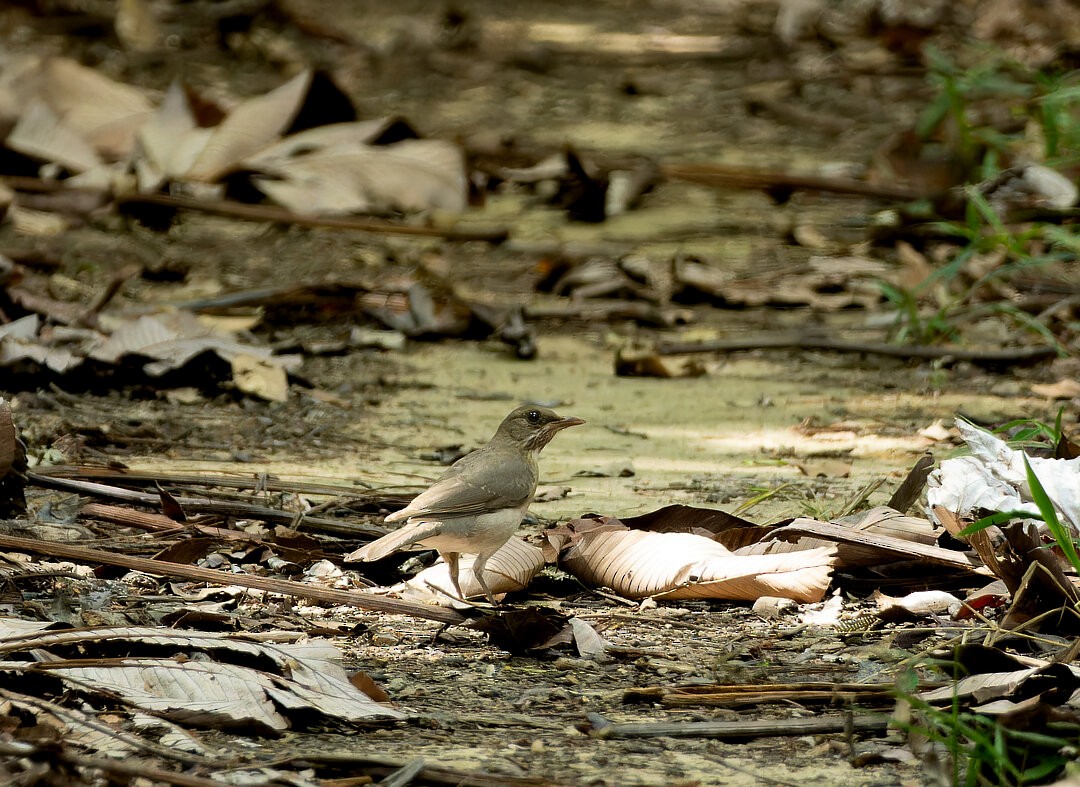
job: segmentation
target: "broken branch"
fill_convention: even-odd
[[[42,554],[74,561],[117,566],[154,575],[167,576],[225,586],[236,585],[266,592],[282,594],[324,603],[349,606],[380,612],[408,615],[451,625],[463,623],[467,618],[452,610],[354,592],[315,587],[298,582],[226,572],[107,552],[73,545],[5,535],[0,535],[0,547],[35,554]]]

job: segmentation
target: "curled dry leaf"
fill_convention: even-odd
[[[1080,686],[1080,668],[1033,658],[1015,657],[994,648],[978,645],[966,645],[957,650],[956,659],[961,663],[965,677],[939,688],[921,692],[917,695],[923,701],[938,705],[960,702],[965,707],[973,703],[986,703],[1010,697],[1021,699],[1037,696],[1055,704],[1064,703]],[[994,710],[984,707],[979,709],[990,713]]]
[[[954,615],[961,607],[963,603],[958,597],[944,591],[932,590],[912,592],[902,597],[891,597],[877,590],[871,595],[882,617],[889,619],[902,619],[909,616],[915,617],[933,615]]]
[[[527,543],[516,537],[512,537],[485,563],[484,578],[495,596],[524,589],[545,565],[544,554],[540,548]],[[392,588],[404,597],[433,602],[447,606],[466,607],[450,597],[455,594],[446,563],[440,562],[421,572],[408,581]],[[472,570],[475,556],[467,556],[460,558],[459,577],[462,593],[468,598],[483,596],[484,590],[476,580]]]
[[[40,746],[45,740],[60,740],[84,750],[107,756],[120,757],[135,755],[145,749],[142,741],[130,734],[112,729],[90,714],[74,708],[70,708],[7,689],[0,689],[0,697],[3,701],[0,717],[8,740],[24,740]]]
[[[137,131],[150,116],[153,107],[147,96],[137,87],[112,80],[93,69],[68,58],[53,58],[46,63],[41,96],[56,113],[100,154],[110,160],[123,158],[132,152]]]
[[[884,550],[879,535],[902,547],[904,542],[929,547],[936,544],[937,536],[930,522],[926,518],[908,516],[887,506],[878,506],[868,510],[841,517],[827,524],[842,526],[848,538],[847,542],[838,544],[838,564],[848,566],[870,566],[894,560],[896,553]],[[835,542],[807,534],[789,543],[777,540],[763,540],[738,550],[738,554],[772,554],[829,545]],[[810,532],[829,529],[813,519],[798,517],[789,524],[794,528],[802,528]]]
[[[264,159],[259,168],[269,177],[255,177],[254,184],[276,202],[296,213],[310,214],[436,210],[460,212],[466,208],[467,184],[463,156],[456,146],[442,140],[406,140],[387,146],[372,146],[351,141],[282,160]]]
[[[562,548],[560,566],[587,584],[608,587],[623,596],[636,599],[651,597],[671,599],[708,598],[734,600],[753,600],[765,595],[789,598],[801,602],[820,601],[828,587],[835,558],[835,548],[820,548],[782,555],[747,556],[734,554],[720,544],[699,535],[684,533],[653,533],[628,530],[615,521],[600,522],[579,520],[569,526],[571,534],[569,545]]]
[[[98,166],[103,162],[94,149],[48,105],[40,99],[34,99],[29,103],[5,141],[7,147],[36,159],[59,164],[74,172],[84,172]]]
[[[243,159],[274,141],[289,127],[300,108],[311,82],[313,72],[306,70],[284,84],[266,94],[249,99],[238,106],[217,126],[193,164],[185,174],[187,178],[208,182],[215,181],[239,164]]]
[[[186,92],[180,82],[173,82],[159,106],[138,132],[138,141],[142,155],[135,160],[139,181],[139,191],[146,192],[156,190],[166,178],[176,178],[189,170],[213,134],[213,129],[199,126]]]

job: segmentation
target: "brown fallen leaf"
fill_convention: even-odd
[[[372,700],[381,704],[387,704],[391,702],[391,698],[383,688],[367,673],[363,671],[357,671],[349,676],[349,682]]]
[[[615,372],[617,376],[636,377],[680,378],[700,377],[708,373],[705,364],[691,356],[678,357],[661,355],[651,349],[640,350],[622,348],[617,352],[615,360]]]
[[[285,402],[288,398],[288,382],[286,370],[268,358],[241,353],[234,356],[230,360],[234,384],[239,391],[268,401]]]
[[[651,597],[670,599],[706,598],[734,600],[754,600],[764,595],[790,598],[802,602],[821,601],[828,587],[836,552],[832,546],[784,554],[739,556],[709,538],[689,533],[654,533],[630,530],[609,520],[581,532],[572,532],[568,543],[558,534],[554,537],[562,544],[559,565],[587,584],[598,587],[607,587],[628,598],[637,599]]]
[[[806,476],[812,478],[818,477],[831,478],[847,478],[851,474],[852,463],[849,461],[825,458],[797,461],[793,464]]]

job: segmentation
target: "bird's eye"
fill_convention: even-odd
[[[535,410],[531,410],[527,412],[525,417],[530,424],[535,424],[539,423],[541,417],[539,411]]]

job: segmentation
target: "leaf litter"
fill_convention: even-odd
[[[497,338],[522,359],[537,357],[537,329],[631,321],[637,331],[667,330],[701,320],[712,309],[811,308],[818,314],[878,308],[877,280],[907,273],[800,222],[790,232],[807,254],[793,267],[753,254],[741,269],[716,254],[629,253],[615,228],[626,211],[648,217],[649,199],[675,181],[766,191],[783,203],[803,191],[868,195],[887,200],[939,193],[907,181],[892,189],[871,181],[737,167],[610,160],[584,147],[478,145],[423,138],[395,114],[359,121],[350,101],[326,101],[327,77],[306,64],[243,99],[212,100],[178,81],[157,91],[134,87],[65,58],[35,56],[14,66],[27,80],[1,83],[0,106],[13,123],[6,147],[32,160],[38,177],[19,182],[7,207],[12,228],[37,239],[120,214],[184,237],[184,212],[215,211],[239,219],[469,242],[450,227],[468,203],[527,197],[608,232],[584,252],[569,241],[531,245],[518,226],[470,236],[506,240],[523,276],[502,294],[489,266],[448,274],[476,252],[376,243],[345,255],[366,274],[333,280],[322,269],[306,281],[254,288],[188,280],[183,300],[158,290],[150,311],[137,301],[153,280],[145,263],[127,276],[67,278],[21,255],[0,281],[0,352],[32,450],[30,471],[9,409],[0,424],[0,492],[16,524],[5,528],[4,611],[83,628],[71,634],[28,630],[13,616],[2,646],[27,660],[5,663],[8,735],[33,742],[32,721],[79,732],[79,754],[53,739],[71,773],[131,773],[92,756],[132,752],[218,774],[224,751],[198,741],[199,727],[241,728],[245,735],[382,727],[405,755],[394,761],[338,751],[262,758],[249,772],[228,761],[232,775],[306,782],[313,766],[322,778],[363,772],[429,782],[522,784],[573,780],[603,745],[626,767],[659,762],[678,737],[682,772],[708,782],[738,755],[721,740],[770,736],[771,742],[859,731],[865,762],[896,757],[898,736],[874,749],[891,708],[894,664],[921,668],[920,653],[984,666],[1035,632],[1052,638],[1076,607],[1072,580],[1033,521],[963,536],[975,509],[956,501],[999,499],[1028,506],[1023,480],[989,457],[1011,456],[961,424],[976,463],[958,466],[960,492],[930,505],[931,520],[911,514],[923,480],[905,504],[871,506],[868,486],[839,509],[768,524],[665,503],[687,490],[649,488],[651,446],[634,443],[635,461],[577,462],[580,467],[633,467],[631,473],[564,473],[549,505],[580,518],[513,544],[488,566],[508,606],[494,611],[448,598],[445,571],[437,563],[400,582],[431,555],[358,569],[340,558],[378,531],[380,515],[407,502],[413,486],[306,484],[271,477],[126,472],[114,449],[148,445],[184,460],[196,434],[231,462],[251,460],[237,441],[220,441],[192,415],[219,391],[232,394],[237,428],[255,447],[302,445],[313,454],[341,445],[304,420],[363,398],[312,386],[311,358],[337,359],[364,346],[359,338],[310,331],[366,318],[394,332],[379,352],[418,352],[415,340]],[[667,343],[609,344],[617,375],[677,378],[664,386],[717,381],[732,365],[695,356],[764,347],[938,358],[943,363],[1011,363],[1047,355],[943,348],[934,352],[818,337],[792,322],[797,336]],[[911,702],[948,704],[959,687],[974,709],[1061,722],[1076,683],[1071,668],[1033,659],[912,695]],[[885,430],[839,415],[791,455],[783,445],[762,458],[805,474],[799,490],[822,489],[858,468],[858,448]],[[634,57],[712,58],[723,39],[683,37],[594,36],[587,46],[562,32],[542,44],[561,54],[615,50]],[[55,384],[74,390],[119,391],[192,404],[187,422],[106,413],[92,429],[68,423],[93,411]],[[985,191],[1000,211],[1075,200],[1050,177],[1022,169]],[[448,762],[465,726],[512,736],[495,769],[466,755],[446,770],[411,755],[425,750]],[[438,76],[476,59],[468,16],[446,15],[429,63]],[[611,501],[588,517],[574,495],[590,484],[621,484],[653,503],[643,528]],[[753,708],[755,719],[637,716],[622,706],[632,695],[671,708]],[[135,1],[116,22],[120,42],[145,54],[162,45],[159,31]],[[285,645],[334,634],[376,674],[347,681],[333,648],[316,657]],[[845,45],[830,13],[810,23],[786,9],[775,30],[791,42],[807,33]],[[1072,524],[1070,467],[1046,482],[1061,517]],[[934,648],[959,629],[987,634],[985,651]],[[315,402],[283,428],[256,401],[288,409],[301,396]],[[748,103],[778,117],[794,117],[783,89]],[[382,681],[395,708],[371,702],[355,686]],[[808,721],[780,713],[780,703],[829,707]],[[44,437],[65,437],[50,449],[73,463],[43,468]],[[920,26],[886,19],[885,35],[921,36]],[[688,490],[726,502],[727,491],[687,478]],[[418,41],[409,33],[375,57],[399,57]],[[555,744],[582,760],[567,768],[544,756]],[[187,740],[187,760],[146,736]],[[499,55],[544,72],[544,54]],[[771,663],[790,676],[806,670],[811,680],[776,682]],[[986,623],[994,603],[1006,608],[1000,629]],[[845,719],[853,702],[881,711]],[[750,608],[701,598],[769,601]],[[661,682],[612,698],[644,677]],[[95,711],[89,716],[66,706],[74,696]],[[392,365],[365,355],[376,377]],[[666,90],[638,77],[633,91]],[[352,221],[352,212],[374,213],[378,223]],[[333,109],[315,122],[310,113],[318,102]],[[874,654],[874,640],[906,655]],[[65,544],[97,538],[104,550]],[[15,767],[33,771],[33,748]],[[323,34],[290,13],[299,31]],[[1068,398],[1061,385],[1035,394]],[[163,716],[154,728],[139,709]],[[33,519],[19,507],[29,493]]]

